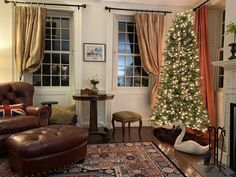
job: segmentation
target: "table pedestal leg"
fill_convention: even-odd
[[[90,124],[89,131],[93,132],[97,132],[97,101],[95,101],[91,100],[90,103]]]

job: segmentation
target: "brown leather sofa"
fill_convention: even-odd
[[[10,135],[30,129],[48,125],[48,119],[50,115],[50,108],[47,106],[33,106],[33,100],[34,88],[31,84],[24,82],[11,82],[7,83],[0,83],[0,105],[8,105],[12,104],[23,103],[25,107],[26,115],[14,116],[14,118],[10,117],[0,117],[0,150],[4,149],[4,145],[6,140]]]

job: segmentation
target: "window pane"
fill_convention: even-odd
[[[140,56],[135,56],[134,59],[134,65],[137,66],[141,66],[141,61]]]
[[[50,65],[47,65],[43,64],[43,75],[50,75]]]
[[[34,74],[41,74],[41,66],[38,70],[33,73]]]
[[[127,31],[130,32],[134,32],[134,23],[127,23]]]
[[[223,88],[224,78],[223,76],[219,76],[219,85],[218,83],[219,88]]]
[[[125,53],[125,45],[123,44],[119,44],[118,48],[118,52],[121,53]]]
[[[128,42],[130,43],[134,43],[134,34],[128,34]]]
[[[142,76],[148,76],[148,74],[142,67]]]
[[[123,77],[118,77],[118,86],[125,86],[125,78]]]
[[[137,44],[135,45],[134,46],[134,52],[135,54],[139,54],[140,53],[138,44]]]
[[[224,46],[224,36],[222,36],[221,39],[221,48],[225,47]]]
[[[56,17],[52,17],[52,28],[60,28],[60,18]]]
[[[61,54],[61,63],[64,64],[69,64],[69,54]]]
[[[61,28],[69,28],[69,18],[61,18]]]
[[[219,67],[219,75],[224,75],[224,68],[223,67]]]
[[[52,75],[59,75],[60,73],[60,66],[56,64],[53,64],[52,67]]]
[[[133,78],[131,77],[125,77],[125,86],[132,86],[133,84]]]
[[[50,86],[50,76],[43,76],[43,86]]]
[[[125,32],[126,30],[126,23],[124,22],[119,22],[118,31],[121,32]]]
[[[118,67],[118,76],[124,76],[125,75],[125,71],[124,67]]]
[[[126,53],[132,54],[131,53],[131,51],[133,51],[132,47],[134,46],[132,45],[127,44],[126,47]]]
[[[52,76],[52,86],[60,86],[60,77],[58,76]]]
[[[52,39],[60,39],[60,29],[52,29]]]
[[[126,34],[124,33],[119,33],[118,39],[119,37],[119,43],[122,42],[124,43],[126,40]]]
[[[134,77],[134,86],[141,86],[141,77]]]
[[[119,56],[118,59],[118,66],[124,66],[125,64],[125,58],[123,56]]]
[[[62,36],[61,37],[62,39],[66,39],[69,40],[69,30],[61,30]]]
[[[138,42],[137,35],[134,35],[134,41],[137,45]]]
[[[220,51],[219,61],[223,61],[223,53],[224,55],[223,51]]]
[[[61,75],[69,75],[69,66],[67,65],[62,65],[61,68]]]
[[[142,86],[148,87],[148,78],[142,78]]]
[[[36,86],[41,86],[41,76],[33,76],[33,85]]]
[[[141,76],[141,67],[135,67],[135,73],[134,71],[135,75],[136,76]]]
[[[62,51],[69,51],[69,41],[62,41]]]
[[[125,75],[128,76],[133,76],[133,67],[126,67],[125,70]]]
[[[224,35],[225,31],[225,24],[223,22],[222,27],[222,35]]]
[[[51,41],[49,40],[45,40],[45,50],[51,50]]]
[[[53,53],[52,56],[52,63],[55,63],[60,64],[60,54],[57,54]]]
[[[50,39],[51,39],[51,29],[46,29],[45,32],[46,33],[45,36],[46,40],[47,38]]]
[[[50,63],[51,62],[50,57],[50,53],[45,53],[44,56],[43,63]]]
[[[127,56],[126,59],[126,66],[133,65],[133,57]]]
[[[49,17],[47,17],[46,22],[46,27],[51,27],[51,18]]]
[[[223,10],[223,15],[222,13],[223,18],[222,21],[225,22],[225,10]]]
[[[53,40],[52,43],[52,49],[58,51],[60,51],[60,41],[58,40]]]
[[[61,79],[61,85],[64,86],[69,86],[69,76],[62,76]]]

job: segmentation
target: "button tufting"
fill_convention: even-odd
[[[84,157],[86,152],[87,143],[87,139],[86,135],[88,134],[86,130],[82,130],[78,128],[72,126],[68,126],[62,125],[64,126],[53,126],[50,128],[44,127],[40,129],[33,129],[30,134],[29,132],[16,135],[17,136],[24,135],[26,140],[21,149],[13,148],[13,146],[18,148],[21,142],[17,142],[11,143],[14,153],[20,155],[14,158],[21,161],[24,166],[24,159],[29,159],[29,158],[33,159],[38,157],[42,157],[41,162],[43,163],[47,163],[48,155],[55,154],[51,156],[56,159],[53,166],[48,165],[47,171],[39,166],[34,166],[34,161],[32,161],[32,164],[26,164],[29,166],[25,168],[31,168],[33,170],[28,175],[26,171],[26,174],[24,175],[35,176],[40,173],[41,175],[47,173],[56,169],[64,169],[62,168],[71,165],[69,164],[74,164],[77,160],[81,158],[81,152],[83,152],[82,156]],[[71,157],[71,159],[65,163],[56,163],[58,159],[65,158],[60,156],[57,157],[57,153],[61,155],[60,151],[61,152],[65,153],[65,157]],[[74,156],[70,156],[72,150],[76,155],[77,158],[76,161]],[[10,141],[16,139],[9,139]],[[65,138],[69,136],[71,138]],[[28,170],[24,169],[22,170]],[[31,174],[34,173],[34,175]],[[77,136],[72,136],[75,135]]]

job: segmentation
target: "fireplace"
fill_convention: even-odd
[[[230,103],[230,168],[236,171],[236,103]]]

